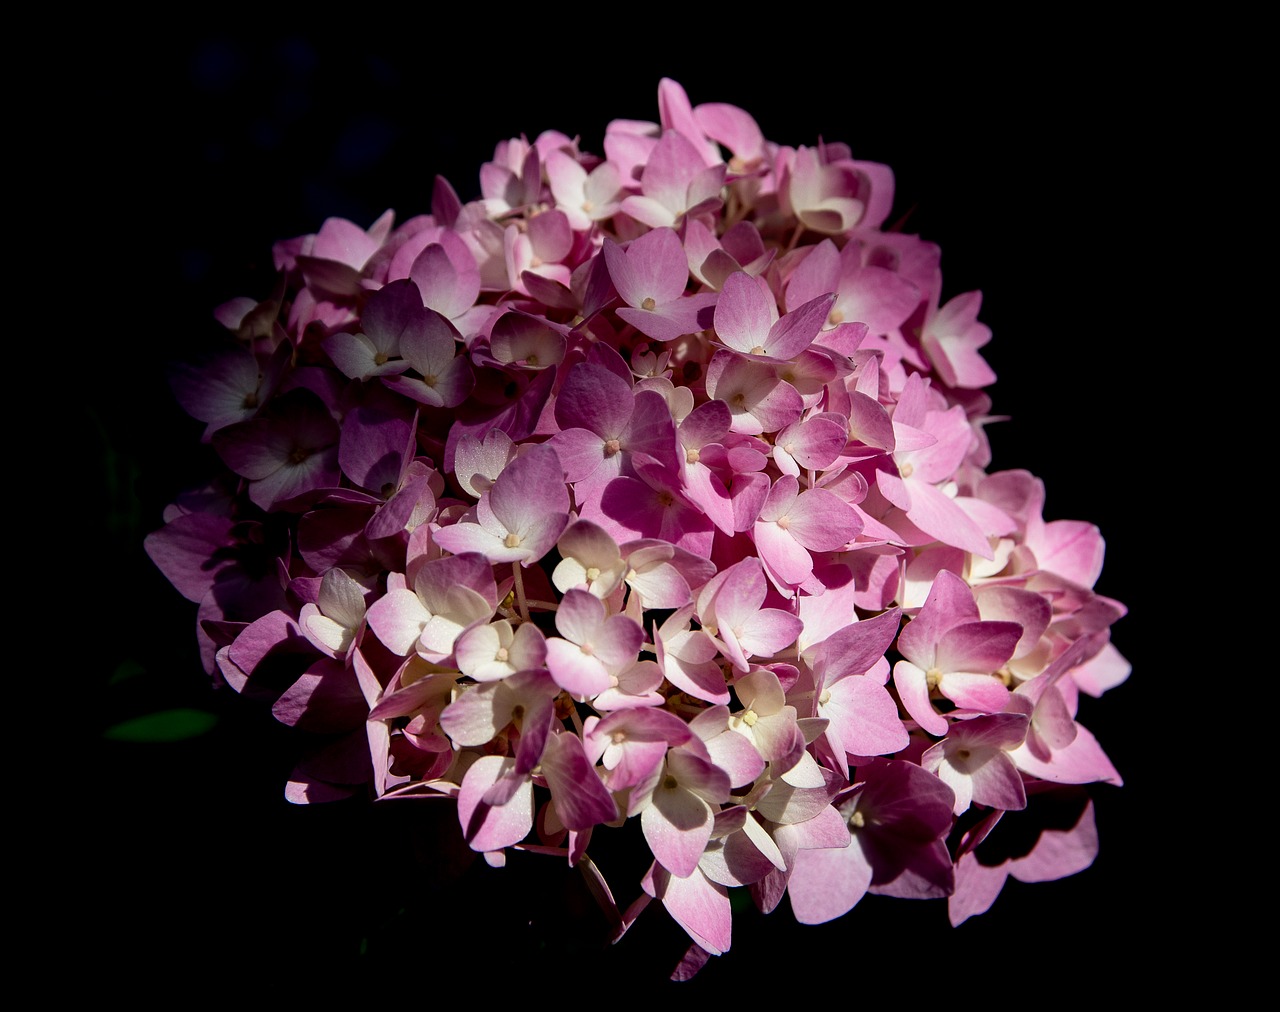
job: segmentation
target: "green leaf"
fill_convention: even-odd
[[[187,708],[177,708],[145,715],[115,724],[104,732],[104,736],[111,740],[150,743],[176,742],[196,737],[208,732],[218,721],[217,715],[209,712]]]
[[[115,685],[146,673],[145,667],[135,660],[130,659],[121,662],[113,671],[108,681],[108,685]]]

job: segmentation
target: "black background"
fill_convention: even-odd
[[[558,128],[597,153],[610,118],[656,119],[659,77],[679,79],[693,102],[726,101],[751,111],[771,140],[794,145],[834,139],[896,170],[895,218],[910,210],[908,229],[942,245],[945,296],[981,288],[996,411],[1014,420],[990,429],[996,468],[1026,467],[1046,480],[1048,518],[1097,522],[1109,546],[1099,590],[1131,607],[1113,633],[1135,674],[1101,700],[1084,700],[1081,714],[1128,782],[1093,786],[1102,853],[1087,873],[1036,887],[1010,882],[990,913],[951,930],[944,905],[868,898],[842,921],[813,929],[794,925],[788,911],[736,913],[733,947],[686,987],[708,991],[773,976],[869,973],[863,987],[916,987],[938,999],[956,988],[1032,981],[1127,958],[1171,931],[1161,878],[1170,868],[1167,744],[1179,667],[1171,587],[1152,567],[1153,509],[1163,525],[1177,514],[1176,479],[1164,470],[1164,447],[1181,439],[1158,403],[1158,377],[1170,368],[1153,311],[1154,212],[1174,142],[1171,81],[1135,71],[1135,42],[1064,26],[1055,46],[953,36],[923,42],[909,31],[774,41],[764,29],[749,41],[668,47],[684,57],[633,54],[630,42],[517,31],[456,38],[442,30],[427,41],[384,24],[375,39],[314,32],[202,31],[153,50],[137,45],[104,49],[84,61],[85,98],[76,145],[86,185],[72,196],[96,242],[73,246],[98,306],[80,325],[80,439],[91,448],[89,481],[102,492],[83,529],[110,589],[78,634],[95,647],[70,675],[85,716],[75,746],[89,761],[90,826],[81,814],[64,835],[82,933],[106,980],[130,988],[292,986],[378,980],[407,996],[428,996],[437,971],[461,981],[477,999],[563,993],[589,981],[660,982],[685,946],[682,934],[655,907],[615,949],[596,948],[594,913],[571,874],[551,859],[517,854],[501,873],[477,862],[458,880],[432,854],[454,814],[448,804],[289,806],[282,794],[297,742],[264,711],[209,685],[195,650],[194,611],[151,566],[140,546],[168,500],[210,467],[198,425],[173,405],[163,371],[218,336],[210,311],[227,298],[269,292],[271,242],[313,231],[334,214],[367,226],[388,206],[402,219],[428,211],[434,175],[445,174],[465,201],[479,195],[478,170],[500,139]],[[212,732],[181,744],[134,744],[102,737],[115,722],[166,707],[193,707],[219,716]],[[613,885],[628,897],[636,886],[623,875]]]

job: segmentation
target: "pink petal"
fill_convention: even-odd
[[[484,852],[499,850],[517,843],[527,835],[533,826],[533,797],[532,782],[527,780],[506,805],[498,806],[485,805],[481,800],[486,791],[502,777],[510,773],[515,764],[513,759],[496,756],[483,756],[472,765],[464,778],[457,799],[459,821],[465,837],[473,850]]]
[[[583,831],[595,825],[613,820],[618,814],[614,800],[601,781],[593,764],[587,759],[582,742],[576,735],[562,732],[550,736],[540,765],[550,787],[557,815],[564,826],[571,830]]]
[[[674,875],[684,879],[693,873],[710,837],[714,820],[712,810],[708,804],[692,792],[679,788],[667,788],[661,784],[654,790],[650,805],[640,814],[644,836],[656,859]]]
[[[803,924],[819,924],[841,917],[856,905],[865,894],[872,880],[872,869],[855,837],[846,848],[839,849],[801,850],[797,852],[787,890],[796,919]]]

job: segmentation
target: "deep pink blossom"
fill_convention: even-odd
[[[283,793],[294,804],[363,797],[450,805],[449,829],[496,867],[513,847],[579,868],[615,941],[651,903],[689,935],[672,977],[685,980],[730,946],[735,895],[814,924],[845,914],[868,892],[900,898],[949,898],[953,924],[988,908],[1009,876],[1036,882],[1084,870],[1098,850],[1084,785],[1121,783],[1121,774],[1077,713],[1080,693],[1101,697],[1131,674],[1110,633],[1126,607],[1096,590],[1106,546],[1094,524],[1051,518],[1043,484],[1027,471],[994,472],[986,426],[998,416],[976,290],[945,299],[939,247],[892,225],[894,174],[841,142],[801,137],[797,147],[768,140],[751,114],[729,103],[695,103],[676,80],[661,80],[654,119],[610,121],[601,157],[559,130],[501,140],[480,170],[477,200],[436,176],[428,213],[361,226],[338,217],[271,250],[278,276],[265,298],[234,297],[215,310],[226,347],[174,372],[173,390],[216,453],[220,472],[173,502],[145,547],[178,591],[195,604],[200,655],[210,673],[307,737]],[[413,867],[382,854],[374,863],[411,881]],[[629,838],[641,861],[616,860],[612,842]]]

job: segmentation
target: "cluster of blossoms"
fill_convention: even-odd
[[[480,174],[482,198],[466,204],[438,179],[430,213],[396,224],[390,211],[367,229],[338,218],[273,249],[280,282],[267,300],[233,299],[216,313],[234,339],[214,358],[178,369],[173,387],[228,471],[175,503],[146,545],[155,563],[198,608],[198,637],[207,669],[239,692],[268,699],[279,721],[316,733],[285,791],[295,803],[351,797],[453,799],[464,839],[496,866],[510,847],[557,855],[586,874],[619,935],[656,899],[691,936],[681,976],[731,946],[730,887],[745,887],[766,913],[785,896],[802,923],[840,917],[866,893],[949,898],[953,924],[988,908],[1008,876],[1047,880],[1086,868],[1097,849],[1091,808],[1003,865],[978,860],[978,845],[1027,808],[1029,795],[1120,778],[1093,736],[1075,718],[1080,692],[1097,697],[1129,674],[1108,633],[1124,606],[1094,593],[1104,542],[1090,523],[1043,520],[1044,487],[1027,471],[988,472],[989,370],[976,291],[942,301],[939,248],[915,236],[883,230],[893,199],[892,173],[836,144],[791,148],[767,141],[750,115],[725,103],[693,106],[678,83],[661,82],[658,122],[612,121],[599,158],[559,132],[501,142]],[[589,851],[594,834],[630,826],[653,855],[650,869],[621,902]]]

